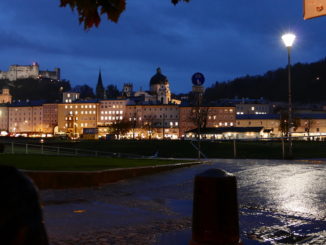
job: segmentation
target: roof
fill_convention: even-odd
[[[321,113],[316,114],[310,113],[312,114],[295,114],[294,118],[295,116],[295,118],[304,119],[326,119],[326,112],[325,114]]]
[[[21,107],[38,106],[42,106],[45,102],[46,104],[46,100],[36,100],[32,101],[16,101],[8,105],[10,107]]]
[[[275,120],[280,120],[281,116],[280,114],[249,114],[245,115],[236,115],[236,119],[239,120],[270,120],[274,119]],[[305,113],[303,114],[294,114],[294,118],[303,119],[326,119],[326,113],[320,113],[316,114],[312,113]]]
[[[216,104],[207,104],[203,103],[201,106],[201,107],[216,108],[235,108],[235,106],[233,105]],[[178,106],[183,107],[191,107],[193,108],[198,106],[194,104],[193,104],[188,101],[182,101],[180,105]]]
[[[280,115],[278,114],[246,114],[244,115],[236,115],[236,119],[239,120],[244,120],[249,119],[253,120],[257,119],[255,120],[264,119],[280,119]]]
[[[262,127],[218,127],[216,128],[202,128],[200,133],[203,134],[218,134],[234,132],[238,133],[255,132],[259,133],[264,128]],[[186,133],[197,133],[197,129],[198,128],[187,131]]]
[[[167,77],[165,76],[161,73],[161,69],[159,68],[157,68],[157,72],[150,80],[150,85],[161,84],[165,84],[163,83],[168,82]]]

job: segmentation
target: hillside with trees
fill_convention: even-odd
[[[10,94],[12,95],[14,100],[44,100],[50,102],[57,102],[62,100],[62,92],[71,90],[70,82],[65,80],[61,80],[59,81],[45,78],[39,79],[34,79],[28,78],[30,79],[21,79],[14,81],[4,80],[0,80],[0,89],[4,87],[4,86],[8,86],[10,90]]]
[[[232,98],[236,97],[240,98],[245,97],[256,99],[263,97],[266,99],[273,101],[288,101],[288,79],[287,66],[273,71],[267,71],[264,75],[250,76],[248,75],[244,77],[237,78],[231,81],[223,82],[217,82],[205,90],[205,99],[207,102],[214,101],[225,98]],[[326,92],[326,57],[325,59],[309,64],[298,63],[292,66],[292,93],[293,101],[304,103],[313,103],[326,101],[325,90]]]

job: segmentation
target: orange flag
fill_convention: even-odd
[[[309,19],[321,16],[326,15],[326,0],[304,0],[304,20]]]

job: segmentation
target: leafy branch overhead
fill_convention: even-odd
[[[60,0],[60,7],[70,6],[72,10],[77,9],[79,17],[79,22],[84,24],[84,29],[89,29],[94,26],[98,27],[101,21],[101,15],[106,14],[109,21],[118,22],[121,13],[125,10],[126,6],[126,0]],[[191,0],[170,0],[174,5],[181,1],[188,2]]]

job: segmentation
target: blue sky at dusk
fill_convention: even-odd
[[[62,77],[71,81],[72,86],[86,84],[94,87],[97,81],[98,72],[101,67],[104,85],[116,84],[120,90],[124,82],[132,82],[136,91],[141,87],[146,91],[150,79],[159,66],[169,79],[171,91],[175,93],[191,91],[191,75],[196,72],[202,72],[206,78],[206,87],[217,81],[226,81],[241,76],[262,74],[269,70],[285,66],[287,62],[287,54],[280,37],[285,32],[290,30],[298,36],[292,52],[293,62],[307,63],[320,60],[326,56],[326,16],[304,21],[302,15],[302,1],[286,0],[207,0],[203,1],[193,0],[188,3],[181,3],[175,6],[168,0],[157,0],[127,1],[127,8],[117,24],[107,21],[105,15],[100,26],[87,31],[78,22],[78,15],[69,8],[59,8],[59,0],[5,0],[0,2],[1,13],[0,18],[1,23],[0,30],[1,34],[0,43],[1,54],[0,69],[7,70],[11,64],[27,65],[35,61],[39,63],[42,70],[61,67]]]

